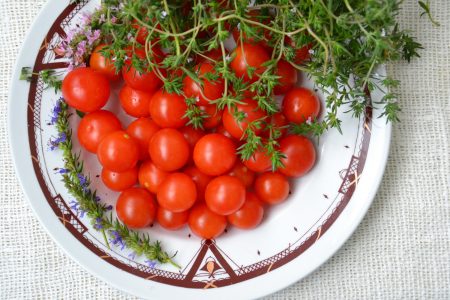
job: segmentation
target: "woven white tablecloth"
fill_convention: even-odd
[[[403,111],[400,123],[394,126],[391,152],[383,182],[371,209],[353,236],[334,257],[310,276],[287,289],[272,295],[269,299],[450,299],[450,204],[449,199],[450,173],[449,150],[450,130],[450,0],[431,0],[432,10],[441,27],[432,27],[426,18],[418,18],[420,10],[416,0],[406,0],[399,18],[402,28],[409,28],[426,49],[421,52],[422,58],[409,64],[403,63],[389,66],[389,73],[403,82],[398,90]],[[15,175],[8,143],[7,128],[7,98],[12,68],[26,32],[46,0],[0,0],[0,188],[0,299],[118,299],[133,298],[89,274],[60,250],[36,220],[24,196]]]

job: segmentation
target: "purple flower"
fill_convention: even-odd
[[[123,250],[125,248],[125,244],[122,239],[122,238],[119,233],[115,230],[111,230],[110,233],[111,237],[110,241],[113,245],[117,246],[121,246],[121,250]]]
[[[57,172],[57,173],[61,174],[65,174],[69,173],[69,170],[64,168],[59,168]]]
[[[134,260],[136,256],[137,255],[135,251],[134,251],[127,256],[132,260]]]
[[[90,23],[91,21],[91,19],[92,15],[90,13],[86,12],[82,12],[80,16],[80,22],[82,25],[86,25]]]
[[[86,35],[88,40],[88,44],[91,45],[100,38],[101,31],[99,30],[94,30],[94,32],[92,32],[88,35]]]
[[[108,205],[106,208],[106,210],[110,211],[114,208],[113,207],[112,205]]]
[[[105,15],[103,14],[101,14],[99,20],[100,23],[104,23],[106,20]]]
[[[69,202],[70,206],[71,209],[75,211],[80,218],[83,218],[86,212],[82,209],[81,208],[78,202],[74,200],[73,200]]]
[[[51,117],[50,124],[53,125],[58,121],[59,115],[60,114],[62,109],[61,108],[61,103],[63,99],[61,98],[57,100],[54,107],[53,108],[51,112]]]
[[[87,181],[88,181],[86,177],[82,174],[80,173],[78,174],[77,175],[77,176],[79,180],[81,186],[85,186],[87,185]]]
[[[117,19],[114,15],[111,19],[111,23],[115,24],[117,20]]]
[[[94,229],[99,230],[103,229],[103,227],[102,218],[96,218],[94,225],[93,224]]]
[[[65,133],[61,133],[57,138],[53,139],[51,138],[49,141],[49,147],[51,151],[52,151],[58,148],[60,144],[66,141],[67,139],[66,135]]]
[[[144,262],[148,264],[147,265],[151,268],[155,268],[157,264],[157,261],[151,260],[147,260]]]
[[[83,56],[86,52],[86,50],[87,42],[84,40],[82,41],[78,44],[77,49],[75,55],[79,57],[83,57]]]

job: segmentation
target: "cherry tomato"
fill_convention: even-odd
[[[193,206],[197,198],[197,193],[196,186],[194,182],[191,177],[183,173],[172,173],[167,176],[162,183],[158,190],[157,195],[157,199],[160,206],[172,212],[182,212],[187,210]]]
[[[203,130],[197,129],[192,128],[194,127],[189,126],[185,126],[179,130],[183,135],[187,141],[192,151],[193,151],[195,145],[198,141],[202,137],[206,134],[205,133]]]
[[[272,134],[274,135],[276,130],[280,133],[276,136],[272,136],[272,138],[278,139],[285,136],[287,134],[288,130],[288,124],[289,124],[286,118],[283,113],[279,112],[277,112],[270,117],[270,124],[272,127]],[[266,138],[269,138],[271,133],[269,127],[270,126],[266,126],[262,136]]]
[[[207,186],[212,179],[214,177],[205,174],[201,172],[198,168],[194,166],[191,166],[185,169],[184,168],[184,173],[190,176],[196,185],[197,189],[197,200],[200,201],[204,201],[205,197],[205,191]]]
[[[89,64],[91,68],[95,71],[100,73],[107,77],[110,81],[115,81],[121,78],[119,72],[117,72],[113,62],[109,59],[102,55],[101,51],[108,45],[102,44],[96,47],[93,51],[90,58]],[[111,57],[113,56],[112,54]]]
[[[62,83],[62,94],[68,105],[78,110],[86,113],[96,111],[102,108],[107,102],[110,95],[110,85],[108,80],[106,77],[90,68],[86,67],[80,67],[69,72],[64,79]]]
[[[139,159],[144,160],[149,157],[148,147],[149,149],[149,143],[152,137],[156,132],[160,130],[160,129],[155,122],[148,118],[139,118],[131,123],[126,130],[128,134],[136,140],[139,144],[140,148],[140,152]]]
[[[277,95],[285,94],[295,86],[298,80],[298,72],[291,64],[284,60],[280,60],[277,64],[276,72],[275,75],[280,77],[277,84],[274,89],[274,94]]]
[[[126,85],[124,85],[119,94],[120,103],[125,112],[129,115],[137,118],[142,117],[147,117],[150,115],[149,111],[149,107],[153,94],[146,92],[134,89]]]
[[[255,182],[254,189],[258,197],[263,201],[270,204],[277,204],[285,201],[289,195],[290,187],[288,179],[283,175],[277,172],[267,172],[258,176]]]
[[[255,194],[251,192],[246,192],[246,199],[242,207],[237,211],[227,217],[229,223],[240,229],[252,229],[258,226],[261,222],[263,218],[264,214],[264,208],[261,202]]]
[[[308,120],[308,119],[312,120],[316,119],[319,114],[321,105],[320,106],[320,101],[316,94],[312,91],[308,89],[300,87],[295,87],[288,92],[285,96],[282,105],[282,112],[290,122],[298,123],[302,123]]]
[[[210,181],[206,189],[205,194],[205,201],[209,209],[214,212],[220,215],[229,215],[235,212],[241,208],[245,201],[245,194],[246,192],[244,184],[237,178],[232,176],[225,175],[217,177]]]
[[[237,46],[233,53],[234,58],[231,63],[231,67],[237,76],[243,79],[248,82],[253,82],[257,81],[259,76],[264,72],[266,68],[261,66],[261,65],[270,60],[269,54],[266,51],[262,46],[255,44],[251,44],[246,43]],[[255,68],[255,71],[251,78],[249,77],[248,72],[248,67]]]
[[[139,158],[139,145],[137,141],[130,136],[124,131],[117,131],[107,135],[98,146],[97,155],[100,162],[106,169],[117,172],[123,172],[132,168],[135,167]]]
[[[313,45],[311,43],[300,47],[296,46],[294,41],[290,38],[286,36],[286,43],[295,49],[295,53],[294,62],[297,64],[301,64],[310,59],[311,56],[310,51]]]
[[[203,119],[203,128],[208,129],[212,129],[216,127],[221,123],[222,117],[223,112],[218,110],[216,105],[203,105],[205,106],[200,106],[200,109],[205,112],[206,118]]]
[[[211,176],[217,176],[228,172],[233,166],[236,160],[236,149],[232,140],[220,134],[216,134],[207,134],[200,139],[195,146],[193,156],[195,164],[201,172]]]
[[[137,183],[138,177],[138,171],[137,166],[133,168],[122,172],[116,172],[103,168],[101,173],[101,177],[104,184],[110,189],[116,191],[121,191],[129,188],[133,186]]]
[[[160,169],[154,164],[149,160],[147,160],[141,164],[140,169],[139,167],[138,177],[140,185],[148,190],[153,193],[156,194],[160,186],[169,173],[164,171]]]
[[[198,83],[188,76],[185,77],[183,81],[183,90],[187,98],[188,97],[198,97],[198,104],[203,105],[207,105],[211,101],[221,98],[224,91],[224,81],[220,77],[216,80],[208,80],[205,74],[216,74],[214,67],[211,63],[205,62],[196,66],[196,72],[201,84]]]
[[[241,161],[237,161],[233,168],[228,174],[228,175],[233,176],[237,178],[243,183],[246,188],[251,187],[255,179],[255,173],[245,166]]]
[[[303,136],[299,136],[293,135],[283,138],[280,142],[280,150],[285,157],[281,159],[281,160],[285,168],[279,168],[279,172],[287,176],[292,177],[299,177],[307,173],[313,166],[315,162],[316,156],[316,152],[314,146],[310,140]]]
[[[215,238],[221,235],[224,231],[227,225],[227,221],[226,217],[217,214],[213,212],[203,203],[199,203],[192,208],[189,215],[188,222],[189,226],[193,233],[202,238],[206,239],[210,239]]]
[[[154,134],[149,144],[149,154],[154,164],[163,171],[171,172],[181,168],[186,164],[189,158],[189,144],[181,133],[175,129],[165,128]]]
[[[144,91],[149,93],[153,93],[157,90],[162,86],[162,82],[156,74],[154,70],[150,69],[142,73],[138,72],[131,64],[130,59],[125,65],[122,70],[123,77],[127,85],[135,89]],[[152,55],[153,57],[154,63],[159,63],[163,60],[164,54],[158,47],[154,47]],[[146,55],[144,49],[135,49],[135,55],[142,60],[147,60]],[[159,69],[163,74],[163,69]]]
[[[270,157],[264,149],[260,149],[255,151],[251,158],[243,161],[244,165],[249,169],[255,172],[264,172],[270,170],[272,166],[272,163]]]
[[[216,127],[215,132],[216,133],[221,134],[233,140],[234,140],[234,138],[225,128],[223,124],[224,123],[220,124]]]
[[[104,110],[93,112],[86,115],[82,118],[79,124],[77,133],[78,139],[81,145],[87,150],[96,154],[98,146],[104,137],[110,133],[122,129],[122,125],[116,116],[112,113],[108,111]]]
[[[223,115],[223,124],[225,128],[234,138],[239,139],[243,137],[245,131],[248,127],[250,123],[259,120],[263,121],[266,115],[258,106],[257,102],[253,100],[249,99],[244,99],[240,103],[236,105],[236,109],[235,112],[232,108],[228,109],[225,109]],[[252,130],[257,134],[261,133],[263,129],[262,126],[253,126]],[[236,118],[236,114],[239,115],[243,114],[244,118],[240,121]]]
[[[116,209],[118,218],[126,225],[131,228],[143,228],[149,225],[154,221],[156,213],[157,207],[153,196],[149,192],[142,188],[131,188],[122,192],[119,197],[116,204]]]
[[[188,119],[184,116],[187,110],[187,106],[184,97],[180,96],[180,95],[168,93],[161,90],[154,94],[151,100],[149,110],[152,118],[160,127],[165,128],[180,128],[186,125]]]
[[[189,215],[189,211],[185,211],[176,213],[172,212],[161,207],[158,207],[156,218],[157,222],[164,228],[168,230],[178,230],[185,226],[187,223]]]

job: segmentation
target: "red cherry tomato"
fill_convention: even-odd
[[[308,89],[300,87],[297,87],[290,90],[285,96],[282,105],[282,112],[290,122],[298,123],[302,123],[308,120],[308,119],[312,120],[316,119],[319,114],[321,105],[320,106],[320,101],[316,94],[312,91]]]
[[[138,177],[140,185],[148,190],[153,193],[156,194],[160,186],[169,173],[164,171],[160,169],[154,164],[149,160],[147,160],[141,164],[139,170]]]
[[[155,72],[154,70],[150,69],[142,73],[138,71],[131,65],[131,61],[127,61],[125,65],[122,70],[123,77],[127,85],[135,89],[144,91],[149,93],[153,93],[157,90],[162,86],[162,82]],[[164,55],[162,51],[158,48],[154,46],[152,55],[154,63],[160,63],[163,59]],[[135,55],[142,60],[147,59],[144,49],[135,49]],[[159,69],[164,74],[163,69]]]
[[[245,202],[241,208],[237,211],[227,217],[228,218],[228,222],[238,228],[243,229],[252,229],[258,226],[261,222],[263,218],[264,214],[264,208],[261,202],[255,194],[251,192],[246,192],[246,198]]]
[[[157,199],[160,206],[172,212],[182,212],[187,210],[191,208],[194,204],[197,198],[197,193],[196,186],[194,182],[191,177],[183,173],[172,173],[167,176],[162,183],[158,190],[157,195]]]
[[[122,129],[122,125],[116,116],[112,113],[108,111],[104,110],[93,112],[86,115],[82,118],[79,124],[77,133],[78,139],[81,145],[87,150],[96,154],[98,146],[104,137],[110,133],[114,132]]]
[[[107,135],[100,143],[97,151],[97,155],[100,162],[106,169],[117,172],[123,172],[132,168],[135,167],[139,158],[139,143],[135,140],[124,131],[117,131]]]
[[[116,191],[121,191],[129,188],[133,186],[137,183],[138,177],[138,171],[137,166],[133,168],[123,172],[116,172],[103,168],[101,173],[101,177],[104,184],[110,189]]]
[[[102,44],[96,47],[92,52],[89,63],[90,67],[95,71],[100,73],[107,77],[109,80],[114,81],[120,79],[120,69],[117,73],[113,62],[109,59],[102,55],[102,50],[108,45]]]
[[[260,150],[255,151],[253,155],[250,159],[246,160],[243,161],[244,165],[249,169],[253,171],[258,173],[267,171],[271,169],[272,167],[272,163],[270,157],[264,149],[260,149]]]
[[[168,230],[178,230],[185,226],[187,223],[189,215],[189,211],[185,211],[176,213],[172,212],[161,207],[158,207],[156,218],[157,222],[164,228]]]
[[[240,103],[236,105],[236,110],[231,109],[225,109],[223,115],[223,124],[225,128],[234,138],[239,139],[243,137],[245,131],[248,127],[250,123],[259,120],[263,121],[266,115],[258,106],[257,102],[253,100],[249,99],[244,99]],[[263,129],[262,126],[257,127],[253,125],[252,130],[257,134],[261,133]],[[244,116],[242,120],[238,119],[241,114]],[[239,116],[236,119],[236,114]]]
[[[298,78],[298,72],[291,64],[284,60],[280,60],[277,64],[276,72],[275,75],[280,77],[277,84],[274,89],[274,94],[277,95],[285,94],[290,90],[297,84]]]
[[[206,189],[205,194],[205,201],[209,209],[214,212],[220,215],[229,215],[235,212],[241,208],[245,201],[245,194],[246,192],[244,184],[237,178],[232,176],[225,175],[217,177],[210,181]]]
[[[252,186],[255,179],[255,173],[245,166],[241,161],[237,161],[233,168],[228,174],[228,175],[233,176],[239,179],[244,185],[247,188]]]
[[[110,95],[110,85],[108,80],[106,77],[90,68],[86,67],[80,67],[69,72],[64,79],[62,83],[62,94],[68,105],[78,110],[86,113],[96,111],[102,108],[107,102]]]
[[[160,130],[160,129],[155,122],[148,118],[139,118],[131,123],[126,130],[128,134],[136,140],[139,144],[140,148],[140,152],[139,159],[144,160],[149,157],[148,147],[149,149],[149,143],[151,139],[156,132]]]
[[[288,131],[288,124],[289,124],[286,118],[283,113],[279,112],[272,115],[270,121],[273,128],[278,130],[280,132],[280,136],[278,138],[282,137],[286,135]],[[268,137],[269,137],[270,133],[267,129],[264,133],[265,135],[263,136]]]
[[[205,74],[216,74],[216,72],[213,65],[207,62],[205,62],[196,66],[196,71],[198,78],[201,82],[201,85],[188,76],[185,77],[183,81],[183,90],[187,98],[188,97],[198,97],[198,104],[203,105],[207,105],[211,101],[221,98],[224,91],[224,81],[220,77],[216,80],[208,80]]]
[[[280,151],[285,157],[281,159],[281,160],[285,168],[279,168],[279,172],[287,176],[292,177],[298,177],[302,176],[308,172],[313,166],[315,162],[316,156],[316,152],[314,146],[310,140],[303,136],[299,136],[294,135],[283,138],[280,142]]]
[[[263,47],[259,45],[245,43],[241,45],[238,45],[234,51],[233,57],[234,57],[230,65],[233,70],[237,76],[243,79],[248,82],[255,82],[264,71],[267,68],[260,66],[270,59],[269,55]],[[249,67],[256,69],[254,73],[250,79],[248,72]]]
[[[168,93],[161,90],[154,94],[150,103],[149,111],[152,118],[160,127],[165,128],[180,128],[186,125],[188,120],[185,116],[186,111],[187,107],[184,97],[180,96],[180,95]]]
[[[142,117],[147,117],[150,115],[149,111],[149,107],[153,94],[146,92],[134,89],[126,85],[124,85],[119,94],[120,103],[125,112],[129,115],[137,118]]]
[[[182,168],[187,162],[189,158],[189,144],[181,133],[175,129],[165,128],[154,134],[149,145],[149,153],[152,160],[156,166],[164,171],[170,172]]]
[[[228,172],[233,166],[236,160],[236,149],[232,140],[220,134],[207,134],[199,140],[195,146],[193,156],[195,164],[201,172],[211,176],[217,176]]]
[[[194,129],[193,127],[189,126],[185,126],[179,130],[183,135],[187,141],[192,151],[193,151],[195,145],[205,134],[206,133],[202,130],[198,129]]]
[[[221,134],[231,139],[231,140],[235,140],[233,136],[226,130],[223,124],[224,123],[220,124],[216,127],[215,132],[216,133]]]
[[[197,189],[197,200],[200,201],[204,201],[205,197],[205,192],[206,188],[209,183],[213,178],[214,177],[205,174],[201,172],[198,168],[194,166],[190,166],[184,170],[184,173],[190,176],[196,185]]]
[[[313,45],[312,44],[308,44],[301,47],[296,46],[294,41],[288,37],[286,39],[286,43],[295,49],[295,53],[294,62],[297,64],[301,64],[310,59],[311,56],[310,51]]]
[[[223,112],[218,110],[216,105],[203,105],[205,106],[200,106],[200,109],[205,112],[206,118],[203,119],[203,128],[208,129],[212,129],[216,127],[221,123],[222,117]]]
[[[217,214],[213,212],[203,203],[199,203],[192,208],[190,212],[188,222],[189,226],[193,233],[202,238],[206,239],[210,239],[215,238],[221,235],[224,231],[227,225],[227,221],[226,217]]]
[[[144,189],[140,188],[131,188],[122,192],[119,197],[116,204],[116,209],[118,218],[126,225],[131,228],[143,228],[149,225],[154,221],[156,213],[157,206],[153,197],[149,192]]]
[[[288,179],[283,175],[279,173],[275,172],[266,172],[257,177],[255,182],[254,189],[259,198],[263,201],[270,204],[277,204],[285,201],[289,195],[290,187]]]

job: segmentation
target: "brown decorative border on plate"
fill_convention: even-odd
[[[214,240],[202,241],[200,249],[186,273],[177,273],[148,267],[140,264],[136,267],[125,263],[106,253],[85,235],[89,231],[67,205],[60,195],[53,196],[44,178],[44,170],[41,166],[38,153],[38,134],[41,130],[40,117],[43,84],[38,75],[33,75],[28,98],[28,137],[30,146],[32,162],[38,182],[49,204],[63,225],[68,229],[70,233],[97,256],[120,269],[140,277],[150,280],[171,285],[190,288],[214,288],[230,285],[256,277],[276,269],[282,266],[299,256],[315,243],[332,225],[340,215],[351,199],[359,179],[363,171],[370,143],[372,122],[372,110],[369,106],[365,112],[360,148],[357,156],[353,155],[343,177],[342,183],[338,192],[341,196],[340,201],[325,221],[308,238],[295,248],[288,247],[277,254],[253,264],[233,269],[224,257],[220,249]],[[47,51],[52,51],[48,47],[55,35],[61,38],[65,35],[64,27],[68,27],[70,21],[89,1],[84,0],[68,5],[55,21],[46,36],[38,53],[33,70],[33,74],[39,74],[40,71],[48,69],[61,69],[68,65],[64,62],[43,62]],[[204,261],[205,256],[208,251],[214,255]],[[216,279],[215,274],[226,274],[220,279]],[[201,274],[206,274],[206,279],[200,280],[198,279]]]

